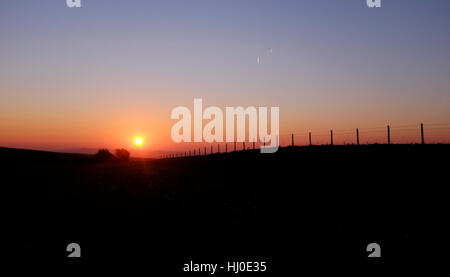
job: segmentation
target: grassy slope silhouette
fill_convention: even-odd
[[[69,242],[79,242],[82,248],[83,263],[119,262],[146,263],[150,269],[181,272],[182,264],[191,260],[210,262],[253,260],[268,261],[270,271],[298,270],[298,261],[307,265],[311,262],[367,263],[366,244],[377,241],[382,247],[383,263],[421,258],[442,259],[448,257],[449,244],[446,239],[449,230],[446,221],[449,204],[445,195],[450,145],[368,145],[364,146],[322,146],[281,148],[276,154],[261,154],[256,151],[250,151],[162,160],[132,159],[128,162],[98,162],[89,155],[67,154],[0,148],[2,175],[2,193],[6,199],[6,222],[5,251],[11,259],[38,259],[67,262],[65,248]]]

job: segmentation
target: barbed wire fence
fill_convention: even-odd
[[[425,125],[422,123],[419,125],[391,125],[375,127],[348,129],[314,130],[302,132],[283,133],[279,134],[278,142],[280,147],[304,146],[325,145],[349,145],[392,144],[450,144],[450,123],[430,124]],[[191,150],[181,151],[175,153],[165,154],[161,155],[161,158],[173,158],[199,156],[240,151],[253,150],[259,149],[266,145],[265,141],[239,142],[231,142],[211,143],[192,148]]]

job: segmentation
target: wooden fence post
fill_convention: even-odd
[[[425,144],[424,137],[424,132],[423,123],[421,123],[421,143],[424,144]]]
[[[388,145],[390,145],[390,127],[388,124],[387,129],[387,135]]]
[[[333,131],[332,129],[330,135],[331,133],[331,136],[330,145],[333,146]]]
[[[359,130],[357,127],[356,131],[357,137],[357,144],[359,147],[360,142],[359,141]]]

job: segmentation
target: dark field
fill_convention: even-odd
[[[0,148],[2,176],[1,187],[4,205],[4,231],[3,253],[13,260],[53,263],[105,265],[112,267],[128,264],[144,265],[147,271],[182,272],[183,264],[192,260],[199,263],[225,263],[229,261],[267,261],[267,274],[292,271],[300,272],[309,266],[321,271],[328,263],[344,267],[362,265],[373,266],[413,264],[417,262],[441,263],[449,258],[450,249],[448,219],[449,204],[448,199],[450,145],[371,145],[367,146],[322,146],[282,148],[275,154],[263,154],[251,151],[186,158],[159,160],[133,160],[129,162],[97,162],[89,155],[63,154]],[[381,259],[367,258],[366,245],[374,241],[381,245]],[[66,245],[71,242],[80,243],[82,258],[67,258]]]

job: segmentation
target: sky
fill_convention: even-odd
[[[194,146],[173,143],[169,133],[175,121],[170,118],[171,109],[178,106],[193,107],[193,98],[202,98],[205,106],[255,106],[280,107],[280,141],[282,145],[290,141],[289,134],[294,133],[298,144],[307,143],[307,133],[312,131],[315,143],[327,143],[329,130],[335,130],[335,143],[354,143],[354,129],[360,128],[362,143],[384,142],[386,125],[390,125],[394,142],[416,142],[420,140],[419,125],[423,121],[428,142],[450,142],[450,0],[382,0],[382,8],[368,8],[365,0],[271,0],[192,0],[188,1],[81,0],[82,8],[68,8],[64,0],[5,0],[0,2],[0,146],[63,151],[87,149],[126,147],[132,151],[173,151]],[[137,136],[144,138],[142,147],[133,144]]]

